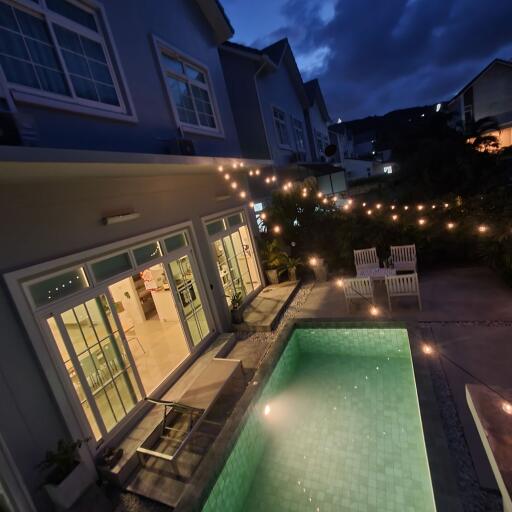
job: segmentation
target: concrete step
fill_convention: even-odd
[[[275,329],[284,311],[294,297],[300,286],[300,281],[290,281],[268,286],[259,292],[259,293],[245,309],[243,315],[243,323],[234,325],[233,328],[238,332],[267,332]]]

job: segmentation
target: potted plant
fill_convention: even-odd
[[[241,291],[235,291],[230,298],[231,306],[231,315],[233,324],[238,324],[243,323],[243,312],[241,306],[243,301],[243,297]]]
[[[44,487],[47,493],[57,510],[68,510],[94,481],[94,476],[92,473],[80,459],[78,450],[86,440],[67,441],[59,439],[56,451],[48,451],[44,459],[37,467],[46,473]]]
[[[283,259],[284,263],[284,267],[280,270],[280,274],[285,273],[283,272],[288,272],[288,279],[291,281],[297,281],[297,268],[303,263],[299,258],[295,258],[285,254]]]
[[[277,284],[279,281],[279,276],[284,266],[286,255],[279,246],[277,240],[272,240],[265,243],[260,251],[267,279],[270,284]]]

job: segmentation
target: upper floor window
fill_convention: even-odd
[[[186,131],[220,132],[220,124],[214,104],[212,91],[207,70],[202,66],[166,47],[158,45],[159,56],[162,70],[175,115],[179,124]]]
[[[77,1],[59,0],[44,0],[34,1],[34,7],[30,9],[16,3],[10,3],[0,0],[0,62],[7,81],[14,93],[28,93],[53,100],[58,100],[91,108],[117,112],[125,112],[123,100],[102,32],[96,11]],[[29,100],[25,94],[21,99]]]
[[[273,107],[273,117],[278,139],[279,145],[289,147],[290,143],[288,130],[286,122],[286,116],[284,112],[277,107]]]
[[[325,156],[324,153],[325,148],[329,145],[329,139],[327,135],[317,130],[315,130],[315,140],[317,152],[317,157],[319,158],[323,156]]]
[[[305,138],[303,125],[301,121],[295,118],[292,118],[292,124],[294,132],[296,147],[297,151],[305,155],[306,148],[305,147]]]

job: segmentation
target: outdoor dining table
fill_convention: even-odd
[[[360,269],[358,273],[358,277],[370,277],[372,281],[380,281],[385,280],[385,276],[392,276],[396,275],[396,269],[392,268],[370,268],[368,269]]]

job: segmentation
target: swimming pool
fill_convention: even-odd
[[[407,331],[401,328],[296,328],[257,400],[203,508],[203,512],[309,511],[313,512],[376,511],[404,511],[427,512],[436,511],[421,422]]]

